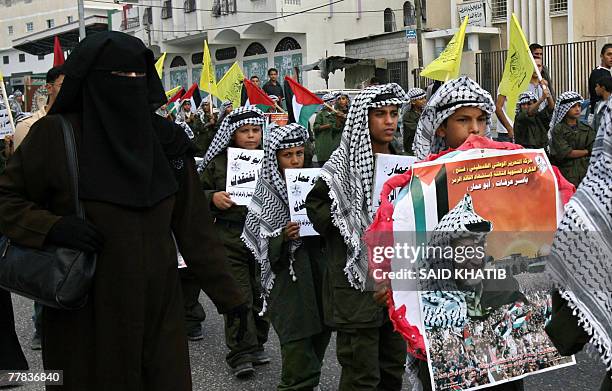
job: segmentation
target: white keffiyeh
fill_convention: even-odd
[[[349,110],[340,145],[333,153],[321,171],[321,177],[330,189],[329,195],[332,201],[331,210],[333,224],[337,227],[347,246],[347,260],[344,270],[351,286],[364,291],[367,276],[368,264],[366,247],[361,237],[372,221],[374,213],[371,200],[374,171],[374,159],[370,136],[368,114],[370,109],[393,105],[399,107],[409,99],[399,84],[391,84],[372,86],[364,89],[356,96]]]
[[[211,144],[198,168],[201,171],[218,155],[227,149],[236,130],[245,125],[249,124],[263,126],[265,123],[265,118],[263,112],[254,106],[247,106],[243,107],[240,107],[225,117]]]
[[[580,184],[575,194],[565,206],[565,212],[556,234],[547,266],[547,271],[560,289],[561,296],[567,300],[585,331],[591,336],[591,342],[597,350],[608,370],[612,370],[612,196],[612,100],[608,100],[595,142],[587,174]]]
[[[423,160],[431,153],[438,153],[446,148],[445,140],[436,135],[436,131],[443,122],[445,120],[461,107],[475,107],[479,108],[485,112],[487,116],[487,125],[485,133],[485,137],[491,138],[491,117],[495,106],[490,94],[477,83],[465,75],[457,79],[450,80],[442,85],[430,99],[424,109],[418,124],[413,144],[413,150],[418,160]]]
[[[537,102],[537,98],[535,94],[531,91],[527,91],[520,94],[516,105],[515,116],[519,113],[521,109],[521,105],[526,104],[531,104]]]
[[[279,150],[296,147],[304,144],[308,138],[308,132],[303,126],[294,123],[281,127],[275,127],[271,129],[264,147],[264,157],[261,174],[257,183],[255,191],[248,209],[244,231],[241,237],[245,244],[253,253],[261,268],[261,281],[264,299],[266,299],[273,287],[275,276],[268,257],[269,239],[280,235],[290,220],[290,215],[286,185],[279,169],[276,153]],[[290,256],[290,266],[289,271],[295,282],[296,278],[293,269],[294,253],[301,244],[301,240],[291,241]]]

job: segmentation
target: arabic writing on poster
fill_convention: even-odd
[[[6,108],[0,108],[0,140],[6,138],[4,137],[13,133],[13,129],[11,123],[8,111]]]
[[[542,167],[540,163],[529,158],[525,157],[520,159],[499,161],[494,163],[478,163],[470,164],[454,169],[453,174],[458,175],[450,181],[452,185],[459,184],[465,184],[466,191],[470,192],[495,188],[526,185],[529,183],[529,175],[538,171],[547,170],[546,166]]]
[[[374,210],[376,211],[380,205],[381,201],[380,196],[384,183],[390,178],[395,175],[404,173],[417,161],[416,157],[399,155],[376,154],[376,169],[374,181],[374,187],[372,199]],[[390,202],[394,201],[397,196],[399,189],[394,189],[389,196]]]
[[[318,234],[314,229],[312,224],[308,218],[305,206],[305,201],[308,194],[313,187],[319,176],[320,168],[308,168],[304,169],[289,169],[285,170],[285,174],[288,193],[288,199],[291,218],[291,222],[296,222],[300,227],[300,236],[317,236]]]
[[[228,148],[228,159],[226,185],[226,190],[230,195],[231,199],[238,205],[247,205],[249,204],[255,189],[259,175],[260,170],[263,159],[264,150],[249,150],[237,148]]]

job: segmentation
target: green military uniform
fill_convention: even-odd
[[[195,137],[194,142],[198,148],[198,154],[201,155],[205,154],[212,141],[214,138],[217,129],[215,125],[210,123],[210,116],[205,113],[203,122],[199,115],[195,116],[194,120],[190,126],[193,132]]]
[[[406,344],[402,337],[394,331],[385,308],[380,306],[374,301],[372,292],[367,291],[363,292],[351,287],[344,272],[347,254],[347,247],[338,229],[332,223],[329,187],[322,179],[318,179],[306,200],[306,206],[309,217],[315,228],[325,240],[325,247],[327,262],[322,286],[324,318],[326,324],[337,329],[337,356],[342,368],[339,390],[401,390],[406,355]]]
[[[516,115],[514,128],[515,142],[526,148],[531,148],[536,149],[545,148],[548,142],[548,129],[552,114],[552,110],[547,107],[532,116],[529,115],[527,110],[522,110]]]
[[[315,136],[315,152],[320,165],[328,160],[332,153],[339,145],[343,128],[343,124],[338,120],[335,113],[326,109],[322,109],[316,116],[313,128]],[[320,128],[325,125],[330,125],[329,128],[322,129]]]
[[[227,159],[227,153],[220,153],[206,167],[201,175],[202,186],[213,215],[218,234],[227,252],[229,264],[235,278],[241,287],[252,309],[249,313],[247,330],[242,341],[237,343],[238,321],[229,326],[226,318],[225,329],[226,343],[230,351],[226,358],[227,362],[231,367],[252,361],[252,353],[263,351],[264,345],[268,338],[269,322],[258,314],[263,310],[263,302],[261,298],[261,283],[259,277],[259,267],[252,254],[246,247],[241,239],[242,233],[247,212],[247,206],[233,206],[226,210],[220,210],[213,204],[212,199],[213,194],[219,191],[224,191],[226,187]]]
[[[322,292],[321,288],[325,263],[325,258],[322,253],[320,237],[315,236],[302,238],[302,244],[294,253],[293,267],[297,281],[293,281],[289,271],[289,255],[290,241],[286,241],[283,234],[269,240],[269,252],[268,257],[272,269],[276,275],[273,288],[268,299],[268,312],[272,324],[279,337],[283,361],[281,379],[278,390],[311,390],[319,384],[321,366],[332,332],[323,324],[322,301]]]
[[[404,153],[407,155],[413,156],[414,154],[412,147],[417,128],[421,113],[411,109],[405,112],[402,119],[403,125],[403,139]]]
[[[551,156],[565,178],[574,185],[578,186],[586,174],[590,160],[590,156],[578,158],[570,158],[566,156],[573,150],[586,150],[591,151],[596,134],[594,130],[587,125],[579,122],[576,126],[570,126],[564,120],[554,127],[552,134],[552,139],[550,142],[550,150]]]
[[[0,140],[0,174],[3,172],[6,164],[5,147],[5,142],[2,138],[2,140]]]

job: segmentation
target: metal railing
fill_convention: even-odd
[[[579,42],[544,46],[543,55],[543,62],[549,73],[552,87],[557,95],[570,90],[580,93],[583,97],[588,98],[589,94],[588,87],[588,79],[591,71],[596,67],[598,56],[595,40]],[[502,51],[476,53],[476,74],[478,83],[495,97],[503,74],[507,51]]]

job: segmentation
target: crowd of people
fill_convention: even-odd
[[[154,67],[153,53],[139,39],[117,32],[91,34],[74,49],[63,66],[47,73],[48,104],[33,116],[19,119],[15,136],[5,141],[6,166],[0,175],[0,231],[13,242],[38,249],[48,244],[98,253],[97,269],[86,306],[72,311],[36,306],[36,338],[40,340],[45,368],[64,370],[64,385],[47,389],[82,390],[192,390],[187,340],[204,339],[201,324],[207,316],[198,300],[201,290],[211,298],[225,322],[226,363],[235,377],[250,379],[257,367],[272,361],[266,350],[271,326],[280,339],[282,367],[277,390],[317,390],[325,353],[333,331],[336,335],[336,354],[342,369],[338,390],[401,390],[407,356],[407,342],[394,328],[387,306],[391,294],[387,284],[378,282],[372,291],[366,248],[362,236],[374,218],[372,194],[376,153],[413,154],[420,160],[460,146],[470,137],[491,138],[494,113],[505,130],[497,138],[531,148],[545,148],[551,160],[576,187],[586,176],[594,146],[609,152],[612,129],[612,44],[602,48],[602,64],[591,77],[599,102],[591,98],[591,117],[581,117],[582,96],[568,90],[555,97],[537,44],[532,49],[543,79],[535,71],[529,90],[520,96],[513,125],[508,121],[503,96],[495,103],[490,94],[467,76],[445,82],[435,88],[403,90],[399,85],[372,83],[353,98],[342,92],[324,95],[325,104],[309,129],[293,121],[279,126],[257,107],[223,102],[219,109],[207,98],[195,109],[186,98],[173,115]],[[556,350],[550,350],[549,363],[530,360],[530,353],[551,345],[543,334],[524,341],[518,328],[502,334],[494,332],[506,314],[500,310],[486,319],[485,327],[469,328],[461,336],[442,336],[430,347],[432,360],[445,361],[453,382],[466,387],[483,384],[489,370],[455,371],[463,363],[486,361],[501,368],[505,358],[520,355],[525,361],[503,375],[513,377],[525,366],[547,367],[558,360]],[[227,191],[228,148],[265,151],[259,177],[250,205],[237,205]],[[285,169],[321,166],[320,175],[304,202],[307,214],[319,236],[300,238],[298,225],[290,219]],[[0,369],[27,367],[15,335],[10,294],[0,290]],[[551,316],[553,341],[576,335],[564,332],[569,324],[581,329],[567,302],[569,296],[557,297],[551,306],[536,295],[530,303],[533,322],[543,323]],[[76,140],[79,172],[78,195],[70,190],[61,118],[70,123]],[[283,108],[287,100],[276,69],[270,69],[263,90]],[[417,374],[423,390],[432,387],[426,365]],[[72,198],[78,196],[88,219],[76,218]],[[495,385],[494,390],[522,390],[522,381]],[[187,267],[177,269],[179,252]]]

